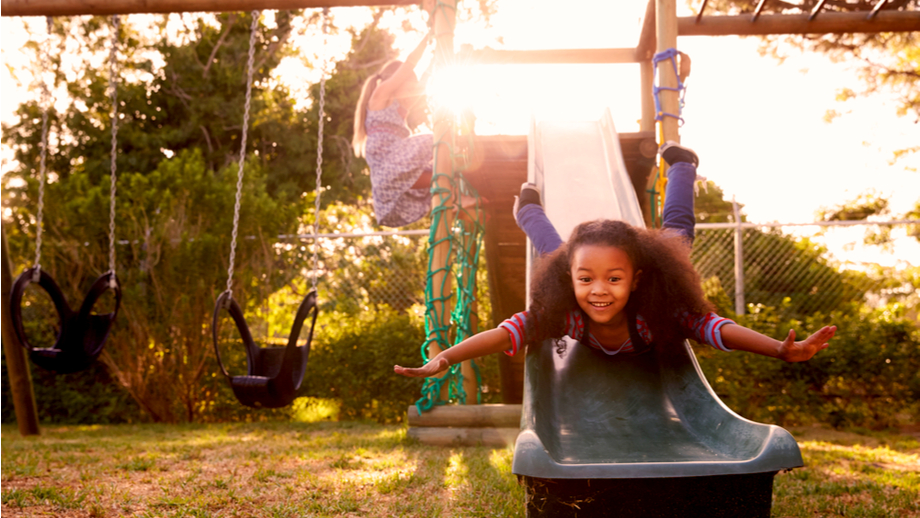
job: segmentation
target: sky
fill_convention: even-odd
[[[890,198],[893,216],[909,211],[920,196],[920,153],[892,164],[893,151],[920,143],[920,126],[910,117],[897,117],[895,101],[881,94],[840,104],[835,99],[839,88],[860,89],[862,84],[850,63],[832,63],[823,55],[792,51],[785,61],[758,55],[758,38],[720,37],[680,37],[677,47],[692,58],[692,72],[688,80],[681,141],[696,150],[701,160],[699,173],[720,185],[729,199],[735,195],[751,222],[811,222],[818,208],[840,204],[871,188]],[[526,134],[532,116],[542,120],[595,120],[609,106],[619,132],[639,131],[639,65],[478,66],[464,72],[462,89],[476,109],[478,134]],[[635,47],[646,2],[611,2],[607,0],[576,0],[559,9],[559,3],[540,0],[500,0],[490,28],[461,20],[456,29],[455,44],[508,49]],[[306,103],[306,86],[317,80],[321,69],[304,66],[304,60],[338,59],[347,52],[351,39],[345,27],[365,25],[371,16],[364,8],[333,9],[338,32],[325,38],[308,28],[294,40],[304,58],[291,58],[278,69],[277,80],[286,83]],[[21,70],[29,61],[19,50],[27,37],[20,18],[2,18],[3,61],[2,82],[2,121],[9,122],[17,105],[38,90],[28,88],[29,76]],[[415,10],[386,15],[380,24],[397,32],[406,23],[421,30],[426,22],[422,12]],[[421,33],[407,33],[396,40],[404,56],[416,45]],[[900,254],[914,265],[920,264],[920,251],[915,247]],[[846,113],[828,124],[825,113],[831,109]],[[29,19],[39,35],[44,33],[44,20]],[[693,14],[680,3],[679,16]],[[135,24],[144,18],[132,15]]]

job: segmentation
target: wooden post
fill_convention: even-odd
[[[638,44],[636,48],[636,58],[640,63],[640,98],[641,108],[640,131],[655,131],[655,126],[654,73],[654,65],[652,60],[656,46],[656,0],[649,0],[645,14]],[[651,227],[653,223],[651,205],[647,192],[640,192],[640,200],[639,200],[646,226]],[[654,182],[654,173],[649,175],[649,182]]]
[[[655,131],[655,109],[653,89],[654,85],[654,66],[651,60],[647,60],[640,63],[641,112],[640,131]]]
[[[450,235],[454,217],[455,195],[451,180],[453,173],[451,154],[451,144],[453,133],[453,117],[448,111],[442,110],[434,115],[433,128],[434,154],[432,187],[435,192],[432,201],[432,210],[441,207],[441,196],[436,191],[448,192],[448,197],[435,227],[431,231],[433,236],[432,245],[429,251],[430,268],[427,295],[431,297],[428,314],[432,332],[429,336],[429,359],[441,352],[441,348],[434,339],[437,335],[437,329],[448,327],[451,310],[451,281],[449,263],[451,252]],[[440,0],[432,11],[434,32],[436,43],[434,58],[436,71],[450,65],[453,60],[453,29],[455,22],[455,0]],[[449,341],[449,333],[445,331],[444,341]],[[443,371],[435,376],[443,376]],[[442,391],[442,399],[446,395]]]
[[[640,62],[641,117],[640,124],[640,131],[655,131],[655,107],[653,90],[654,86],[654,66],[652,60],[656,46],[656,39],[655,0],[649,0],[646,10],[640,37],[636,50],[636,60]]]
[[[649,59],[640,63],[640,84],[641,108],[640,131],[655,131],[655,106],[653,89],[654,87],[654,63]],[[652,207],[648,192],[648,185],[654,182],[655,176],[654,171],[651,171],[648,176],[648,181],[645,189],[641,189],[641,185],[636,186],[640,196],[639,203],[643,214],[643,218],[647,227],[651,228],[653,222],[652,215]],[[651,169],[654,170],[656,167],[653,162]]]
[[[657,52],[659,53],[671,48],[677,48],[678,29],[676,11],[676,0],[657,0],[656,16],[657,20]],[[678,115],[679,109],[679,92],[672,90],[663,90],[659,95],[662,112]],[[665,116],[661,122],[662,126],[662,143],[671,140],[679,142],[679,122],[677,118]],[[667,88],[677,88],[678,81],[672,65],[661,63],[658,70],[659,86]]]
[[[676,10],[676,0],[655,0],[657,47],[657,54],[671,48],[676,48],[678,32]],[[660,122],[660,129],[659,136],[660,144],[670,140],[679,142],[679,120],[673,117],[664,116]],[[659,94],[660,110],[665,113],[678,114],[679,110],[679,93],[675,90],[661,90]],[[678,80],[673,67],[666,63],[659,63],[657,72],[659,82],[658,87],[677,89]],[[648,181],[647,189],[653,189],[657,180],[656,175],[651,174]],[[666,163],[661,172],[666,175]],[[651,219],[650,213],[646,215],[648,223]]]
[[[9,300],[12,287],[12,275],[5,229],[2,233],[2,311],[2,339],[10,385],[19,432],[23,436],[36,435],[40,433],[37,410],[29,367],[24,348],[13,331]]]

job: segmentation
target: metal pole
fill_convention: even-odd
[[[10,385],[19,432],[23,436],[36,435],[40,434],[37,410],[30,372],[24,348],[13,331],[9,300],[12,287],[12,277],[5,229],[2,233],[2,311],[2,339]]]
[[[734,265],[735,287],[735,311],[738,316],[743,315],[745,311],[744,278],[743,263],[743,230],[739,207],[733,195],[732,204],[736,226],[734,240]]]

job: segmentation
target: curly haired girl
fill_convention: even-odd
[[[798,343],[792,329],[783,340],[776,340],[716,315],[702,293],[698,275],[689,260],[689,246],[693,239],[693,183],[696,178],[697,155],[688,148],[669,141],[660,150],[663,159],[670,164],[662,230],[639,229],[621,221],[602,220],[583,223],[575,228],[567,243],[563,243],[544,213],[536,187],[526,183],[515,206],[515,218],[540,253],[547,254],[533,281],[531,309],[517,314],[494,329],[480,333],[440,353],[421,368],[394,367],[395,373],[416,377],[431,376],[458,362],[500,351],[513,355],[524,345],[567,336],[610,355],[644,352],[652,347],[654,342],[690,338],[724,351],[742,350],[793,362],[806,361],[825,348],[836,331],[836,326],[826,326]]]

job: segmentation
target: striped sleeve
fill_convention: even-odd
[[[735,322],[729,319],[721,317],[712,312],[703,315],[697,314],[691,314],[686,312],[682,314],[681,323],[684,328],[689,331],[691,336],[698,342],[707,344],[719,350],[727,352],[733,351],[725,346],[722,340],[721,329],[725,324],[734,324]]]
[[[514,356],[527,340],[525,334],[527,322],[530,317],[528,310],[516,314],[502,322],[498,327],[502,328],[509,332],[512,346],[509,350],[505,351],[505,355]]]
[[[566,322],[564,334],[571,337],[577,341],[582,341],[585,337],[585,327],[584,318],[581,312],[572,310],[566,316]]]

